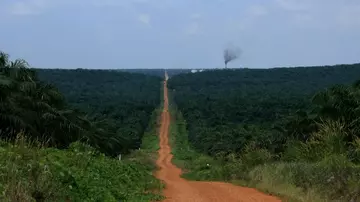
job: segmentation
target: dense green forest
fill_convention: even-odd
[[[152,112],[160,103],[160,98],[161,78],[141,74],[129,73],[107,70],[62,70],[38,69],[37,71],[40,79],[52,84],[58,88],[68,102],[75,110],[79,110],[87,113],[87,118],[99,127],[104,129],[107,134],[101,135],[101,139],[107,136],[114,139],[115,141],[105,139],[101,143],[100,147],[106,148],[103,152],[111,154],[115,154],[127,152],[132,149],[136,149],[140,147],[142,135],[148,124]],[[119,145],[110,145],[116,141]]]
[[[175,144],[180,141],[182,145],[175,145],[175,157],[189,173],[185,175],[197,180],[235,180],[247,186],[252,186],[297,201],[360,201],[360,130],[359,126],[360,92],[360,64],[332,66],[264,69],[214,70],[200,73],[176,75],[168,81],[173,101],[173,108],[177,108],[176,118],[178,123],[172,127],[177,128]],[[188,142],[184,139],[184,135],[188,138]]]
[[[0,52],[0,201],[7,201],[147,201],[162,198],[153,191],[159,190],[162,184],[151,175],[154,166],[149,158],[156,150],[157,139],[155,135],[157,115],[155,110],[160,104],[160,90],[161,78],[152,76],[112,71],[68,70],[41,70],[31,69],[26,61],[19,59],[11,62],[8,55]],[[120,154],[130,154],[120,161],[116,158],[111,158]],[[130,151],[142,147],[142,151]]]
[[[283,131],[294,132],[288,123],[289,116],[293,116],[311,110],[311,98],[319,91],[337,84],[350,84],[359,79],[360,71],[360,64],[348,65],[317,67],[311,67],[263,69],[213,70],[192,74],[182,74],[172,77],[169,82],[169,87],[173,92],[175,102],[188,124],[189,137],[194,146],[201,151],[214,155],[220,152],[240,151],[248,141],[255,140],[275,149],[279,149],[288,134]],[[254,137],[254,133],[263,135]],[[271,144],[275,141],[279,144]]]

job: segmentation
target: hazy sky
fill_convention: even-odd
[[[42,68],[207,68],[223,67],[222,51],[230,43],[240,46],[243,51],[242,57],[236,62],[229,64],[229,67],[265,68],[279,66],[317,65],[360,62],[360,0],[0,0],[0,50],[9,53],[14,58],[25,58],[32,66]]]

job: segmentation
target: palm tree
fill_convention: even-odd
[[[315,105],[314,113],[317,113],[320,118],[325,119],[329,119],[334,121],[338,121],[344,124],[344,128],[348,135],[347,140],[351,142],[354,138],[354,136],[359,136],[360,132],[360,93],[359,84],[360,82],[356,82],[353,86],[347,86],[339,85],[331,88],[323,92],[316,94],[313,98],[313,102]]]
[[[53,86],[40,81],[37,77],[36,72],[30,68],[27,62],[19,59],[11,62],[7,54],[0,52],[0,138],[13,139],[21,132],[31,139],[35,139],[46,143],[50,146],[56,146],[61,148],[66,147],[72,142],[80,140],[88,143],[109,155],[115,155],[119,153],[125,153],[130,149],[127,146],[131,140],[130,136],[123,136],[124,131],[118,131],[115,123],[112,122],[107,119],[98,119],[90,118],[86,115],[78,111],[69,109],[62,94]]]
[[[32,138],[40,139],[44,140],[48,139],[54,145],[58,144],[63,145],[69,144],[72,141],[79,139],[77,135],[83,129],[72,121],[78,121],[74,116],[73,112],[65,109],[65,105],[64,98],[54,86],[40,82],[36,76],[35,71],[28,68],[28,63],[23,60],[16,60],[11,63],[8,59],[8,55],[1,53],[0,56],[0,118],[0,135],[7,138],[14,138],[18,132],[23,131]]]

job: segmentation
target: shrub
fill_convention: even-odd
[[[145,201],[161,199],[162,198],[158,195],[149,191],[159,189],[161,185],[152,175],[149,167],[138,162],[127,160],[121,161],[108,157],[98,152],[91,147],[78,142],[72,143],[68,150],[60,150],[52,148],[43,148],[31,146],[25,143],[19,141],[14,145],[2,143],[0,155],[0,185],[2,201],[62,201],[66,200],[77,201],[117,201],[121,200],[130,201]]]

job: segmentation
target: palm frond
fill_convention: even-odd
[[[37,86],[35,82],[31,81],[23,81],[25,82],[21,82],[19,85],[19,90],[20,90],[25,93],[29,94],[35,91],[36,91]]]
[[[0,88],[5,87],[10,87],[11,85],[12,83],[13,85],[13,80],[10,78],[4,75],[0,74]]]
[[[3,52],[0,52],[0,68],[3,67],[7,66],[7,65],[9,61],[9,55]]]
[[[51,113],[45,113],[42,115],[42,119],[50,120],[54,120],[58,117],[57,116]]]
[[[323,91],[325,92],[321,92],[317,93],[314,97],[313,95],[312,102],[313,103],[317,105],[324,105],[328,103],[330,98],[329,99],[329,95],[327,91]]]
[[[21,59],[16,59],[16,60],[10,63],[10,67],[13,68],[28,68],[29,66],[29,65],[25,60]]]

